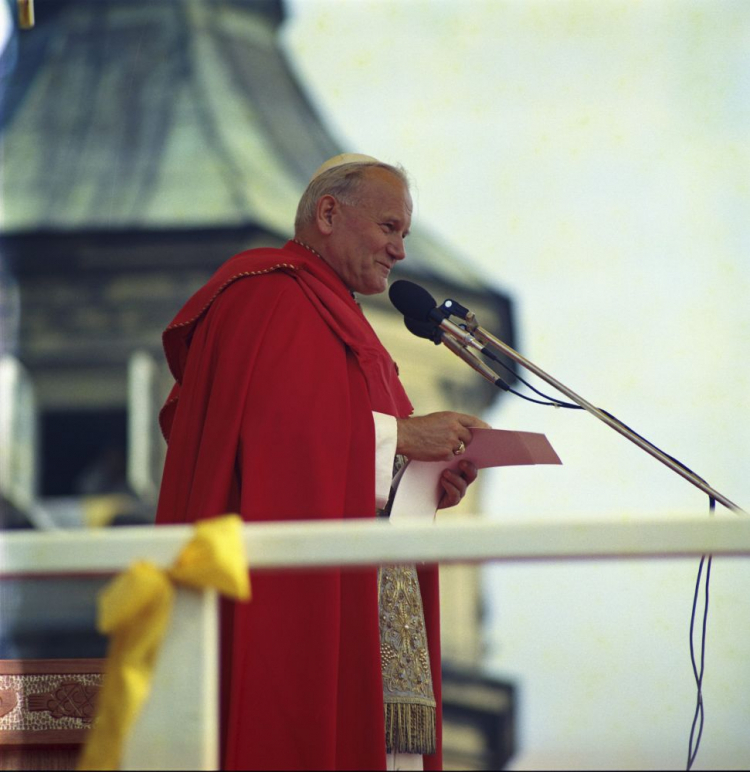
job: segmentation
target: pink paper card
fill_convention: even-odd
[[[439,482],[441,473],[447,468],[456,469],[460,461],[465,459],[473,462],[479,469],[491,467],[548,464],[560,465],[562,462],[545,436],[539,433],[477,428],[472,430],[472,440],[466,449],[465,453],[450,460],[437,462],[411,461],[402,470],[396,481],[397,489],[391,512],[390,521],[395,522],[418,519],[434,518],[442,492]]]

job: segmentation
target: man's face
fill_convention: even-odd
[[[337,201],[334,213],[334,224],[324,257],[351,290],[365,295],[381,293],[386,290],[389,273],[396,262],[405,258],[404,239],[408,233],[411,221],[412,200],[402,181],[387,170],[375,168],[367,170],[358,195],[359,203],[353,206]]]

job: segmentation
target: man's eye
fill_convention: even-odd
[[[394,231],[394,225],[391,223],[381,223],[381,227],[383,227],[384,231],[389,233]]]

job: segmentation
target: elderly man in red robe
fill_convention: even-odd
[[[176,384],[159,418],[169,444],[156,523],[184,523],[236,511],[247,521],[369,518],[386,515],[393,467],[404,459],[441,460],[460,454],[471,441],[471,427],[487,425],[474,416],[444,411],[414,418],[395,365],[364,316],[354,296],[384,292],[392,267],[406,256],[404,243],[410,228],[412,204],[405,172],[368,156],[348,154],[331,159],[317,171],[299,203],[293,240],[280,249],[253,249],[234,256],[185,305],[163,335],[166,356]],[[222,767],[232,769],[419,769],[441,768],[440,670],[437,568],[392,567],[380,569],[259,572],[253,576],[253,598],[249,604],[226,603],[222,610]],[[444,474],[441,506],[456,505],[478,473],[472,463],[462,461],[457,471]]]

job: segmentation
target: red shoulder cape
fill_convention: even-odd
[[[231,258],[186,304],[164,334],[165,353],[176,383],[159,419],[169,444],[157,514],[157,524],[191,522],[229,512],[239,512],[246,521],[336,519],[374,516],[374,432],[372,410],[405,418],[412,409],[390,358],[341,280],[319,257],[291,241],[282,249],[251,250]],[[375,569],[329,571],[257,572],[252,575],[253,597],[249,604],[224,603],[222,611],[222,767],[230,769],[384,769],[385,755]],[[434,676],[439,700],[439,639],[435,576],[424,585]],[[428,758],[428,768],[440,765],[440,753]]]

